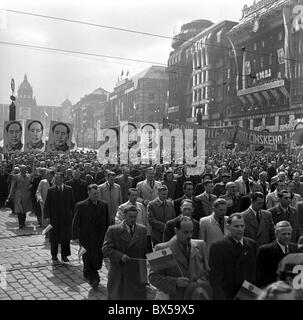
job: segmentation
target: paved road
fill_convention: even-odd
[[[36,217],[27,214],[27,226],[21,230],[18,229],[18,224],[16,215],[12,215],[10,210],[0,210],[0,265],[5,266],[7,270],[7,286],[6,290],[0,289],[0,300],[17,300],[21,299],[30,300],[88,300],[106,300],[107,267],[104,264],[99,272],[100,276],[100,284],[98,290],[93,290],[83,277],[82,272],[83,265],[79,263],[77,253],[79,248],[77,244],[71,244],[71,249],[70,264],[59,263],[53,266],[51,259],[49,246],[49,242],[41,235],[42,229],[37,226]],[[152,299],[153,295],[153,291],[149,291],[149,298]]]

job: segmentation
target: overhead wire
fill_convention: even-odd
[[[131,33],[138,34],[166,39],[173,40],[177,40],[194,44],[198,41],[188,40],[183,39],[175,36],[174,37],[148,32],[124,28],[105,25],[84,21],[73,19],[64,18],[47,15],[40,14],[31,12],[27,12],[18,10],[6,9],[2,8],[2,10],[12,13],[32,16],[47,19],[60,21],[78,24],[102,28]],[[232,50],[232,47],[228,47],[221,45],[211,44],[205,43],[206,46],[215,47],[222,49]],[[267,56],[268,58],[269,54],[265,53],[248,50],[246,48],[246,52],[254,55]],[[286,60],[296,62],[303,63],[303,61],[295,59],[289,58],[283,58]],[[243,47],[239,48],[235,48],[235,50],[241,52],[243,51]],[[278,55],[272,55],[273,58],[278,58]],[[192,38],[197,36],[197,35]]]

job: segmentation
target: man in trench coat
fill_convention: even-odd
[[[50,231],[51,255],[54,262],[58,261],[57,255],[58,253],[58,244],[61,244],[61,256],[63,262],[69,262],[67,256],[71,255],[70,248],[70,244],[72,229],[72,223],[74,208],[74,198],[72,188],[62,183],[64,179],[63,173],[57,172],[55,175],[55,186],[50,188],[48,191],[45,203],[44,210],[46,220],[46,224],[49,224],[53,227]]]
[[[96,289],[99,284],[100,279],[98,271],[102,266],[103,259],[102,246],[105,234],[110,224],[109,222],[108,207],[106,202],[98,200],[99,195],[98,186],[97,184],[92,184],[88,186],[88,198],[85,200],[77,203],[75,210],[75,214],[73,222],[73,239],[79,239],[80,248],[84,248],[87,251],[82,255],[84,265],[83,272],[84,277],[89,281],[91,286]]]
[[[146,244],[147,230],[145,226],[136,223],[137,211],[136,206],[130,206],[124,210],[124,221],[119,224],[110,226],[106,234],[102,249],[104,256],[109,258],[110,262],[107,287],[109,300],[146,300],[146,262],[142,259],[146,259],[147,248]]]

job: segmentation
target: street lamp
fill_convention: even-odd
[[[11,80],[11,85],[12,95],[10,96],[11,102],[10,106],[9,107],[9,121],[13,121],[16,120],[16,106],[14,102],[16,100],[15,93],[15,83],[13,77]]]

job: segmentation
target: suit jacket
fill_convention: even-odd
[[[278,243],[276,239],[274,242],[264,245],[260,246],[258,250],[257,261],[257,284],[260,288],[262,287],[266,287],[267,285],[277,281],[277,274],[276,274],[278,267],[279,262],[285,257],[285,255]],[[297,253],[297,245],[293,244],[289,244],[289,253]]]
[[[89,198],[85,200],[77,203],[75,210],[75,215],[73,221],[73,239],[79,238],[79,244],[87,250],[85,254],[90,257],[91,262],[97,271],[99,269],[102,267],[102,261],[103,257],[102,252],[102,247],[105,235],[106,232],[110,224],[108,212],[108,204],[103,201],[98,201],[96,207]]]
[[[102,200],[108,203],[109,218],[112,224],[114,223],[115,216],[119,206],[122,202],[120,186],[117,184],[115,182],[111,191],[108,182],[102,183],[104,184],[99,185],[100,196],[100,200]]]
[[[280,203],[278,203],[278,204],[268,210],[272,215],[272,217],[274,224],[277,224],[278,222],[286,220],[290,223],[293,229],[292,234],[292,242],[297,242],[298,239],[301,233],[300,227],[298,223],[298,219],[297,212],[295,208],[290,206],[288,207],[289,213],[289,215],[286,214],[281,207]]]
[[[214,214],[214,213],[209,216],[201,218],[199,224],[200,222],[200,239],[204,240],[207,246],[208,251],[209,253],[210,246],[215,242],[224,238],[224,236],[228,234],[227,226],[227,221],[228,217],[226,215],[224,218],[224,234],[222,231],[217,220],[215,219]]]
[[[273,192],[269,193],[266,197],[266,206],[267,210],[273,207],[280,202],[279,201],[278,195],[276,190]]]
[[[197,196],[202,194],[203,192],[204,194],[205,188],[203,183],[197,183],[197,185],[195,187],[194,196]]]
[[[296,209],[298,217],[298,224],[300,228],[300,232],[302,236],[303,232],[303,201],[301,201],[297,203]]]
[[[147,210],[148,220],[151,227],[151,234],[152,240],[154,245],[160,243],[163,239],[163,235],[165,228],[166,222],[176,217],[174,207],[172,201],[168,200],[165,201],[165,207],[160,201],[159,196],[155,199],[148,203]]]
[[[241,175],[235,182],[237,189],[237,190],[241,196],[246,195],[248,194],[246,185]],[[250,186],[253,182],[253,181],[249,179],[248,181],[249,185]]]
[[[31,196],[31,177],[28,173],[24,176],[22,176],[21,174],[13,175],[11,184],[10,191],[8,198],[14,200],[14,207],[15,213],[24,213],[30,211],[31,211],[32,207]]]
[[[227,210],[226,215],[230,216],[232,213],[241,212],[242,210],[242,206],[241,197],[239,196],[235,196],[234,199],[229,195],[228,194],[225,194],[220,196],[220,198],[222,198],[226,200],[227,204]]]
[[[274,222],[273,224],[272,216],[270,212],[265,210],[261,210],[261,215],[259,225],[255,215],[250,208],[241,213],[244,219],[245,225],[245,231],[244,235],[249,238],[255,240],[257,248],[264,244],[270,243],[270,242],[274,241],[275,237]]]
[[[298,194],[303,198],[303,182],[300,182],[296,183],[295,181],[295,187],[294,192]]]
[[[186,288],[181,288],[176,286],[177,278],[182,276],[187,277],[192,281],[196,281],[200,279],[206,282],[208,279],[209,268],[206,245],[203,240],[191,240],[190,260],[187,260],[179,246],[175,235],[170,241],[156,245],[155,250],[162,250],[166,248],[170,248],[179,268],[175,266],[166,268],[155,272],[152,267],[149,276],[150,283],[159,290],[164,292],[170,296],[170,300],[184,300],[184,293]]]
[[[223,237],[223,239],[213,243],[210,248],[209,262],[210,268],[210,281],[214,294],[214,300],[225,300],[234,299],[234,298],[245,280],[253,284],[256,284],[256,245],[254,240],[244,237],[243,240],[243,245],[237,245],[235,241],[229,236]]]
[[[143,200],[148,200],[150,201],[155,199],[158,195],[158,187],[162,186],[161,185],[161,183],[157,181],[155,181],[153,188],[152,190],[150,186],[150,185],[147,181],[147,179],[143,180],[145,181],[138,182],[137,186],[136,187],[138,191],[138,196],[137,201],[141,202],[141,203],[145,201]]]
[[[268,182],[266,181],[263,189],[263,184],[262,186],[260,179],[258,182],[254,182],[254,184],[255,192],[259,192],[263,193],[265,197],[266,197],[270,190],[270,186]]]
[[[128,232],[124,223],[122,223],[110,226],[106,233],[102,249],[104,256],[109,258],[110,262],[110,267],[108,273],[107,292],[108,290],[108,299],[113,300],[142,300],[146,299],[146,287],[140,278],[141,270],[146,270],[146,265],[144,261],[132,260],[129,262],[123,263],[121,260],[122,256],[125,254],[132,258],[145,259],[147,251],[146,244],[146,228],[142,225],[136,223],[135,231],[133,236]]]
[[[121,191],[122,203],[124,203],[128,201],[128,189],[131,188],[132,188],[134,178],[128,176],[126,180],[125,179],[123,175],[120,175],[116,177],[116,183],[119,184]]]
[[[166,242],[170,240],[175,234],[174,227],[175,229],[177,221],[179,217],[178,215],[177,217],[171,220],[167,221],[165,227],[163,235],[163,242]],[[194,224],[194,228],[192,238],[195,239],[199,239],[199,222],[194,219],[193,220]]]
[[[206,214],[204,211],[201,200],[196,198],[194,198],[190,200],[192,200],[194,212],[193,211],[192,218],[193,218],[198,221],[199,221],[200,218],[206,216]],[[181,202],[185,199],[189,199],[184,195],[182,197],[177,199],[173,201],[176,214],[177,215],[181,214],[181,209],[180,211],[181,206]]]
[[[71,179],[66,182],[66,185],[71,186],[73,190],[75,203],[77,203],[86,199],[87,197],[87,184],[85,180],[79,179],[80,180]]]
[[[71,240],[72,232],[72,223],[74,212],[74,208],[75,204],[74,200],[73,191],[71,187],[63,184],[63,192],[59,191],[56,186],[52,187],[48,190],[44,207],[44,211],[45,217],[50,219],[50,223],[53,227],[50,231],[50,242],[67,244]]]
[[[196,196],[195,199],[197,199],[201,201],[204,213],[207,216],[212,214],[213,210],[213,204],[217,197],[213,194],[210,195],[211,196],[211,200],[209,200],[209,196],[206,192],[203,192],[203,193]]]

